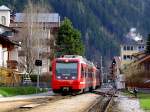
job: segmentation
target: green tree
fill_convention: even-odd
[[[66,55],[64,54],[73,55],[83,55],[84,53],[84,46],[81,40],[81,34],[78,30],[74,28],[71,21],[67,18],[65,18],[59,29],[58,34],[57,43],[56,41],[59,50],[60,52],[59,56],[60,55]]]
[[[150,35],[149,33],[147,40],[146,49],[146,53],[150,54]]]

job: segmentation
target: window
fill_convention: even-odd
[[[81,78],[83,78],[85,74],[85,70],[82,64],[81,67]]]
[[[5,31],[3,34],[3,35],[11,37],[12,35],[13,37],[13,32],[11,31]]]
[[[131,46],[131,50],[133,50],[133,46]]]
[[[64,75],[62,74],[69,75],[76,75],[77,73],[77,63],[56,63],[56,71],[57,75]]]
[[[134,57],[130,56],[130,59],[133,60],[133,58]]]
[[[56,75],[57,79],[66,79],[64,80],[71,79],[76,79],[77,77],[77,63],[73,62],[66,62],[68,63],[61,62],[57,62],[56,65]]]
[[[125,56],[124,54],[123,59],[126,60],[126,55]]]
[[[126,46],[125,45],[123,49],[126,50]]]
[[[127,50],[130,50],[130,46],[127,46]]]
[[[6,25],[6,18],[7,17],[3,16],[1,17],[1,21],[3,25]]]
[[[127,60],[130,60],[130,55],[127,55]]]
[[[141,49],[141,46],[137,47],[140,49]]]
[[[132,60],[132,56],[130,55],[124,55],[123,58],[125,60]]]

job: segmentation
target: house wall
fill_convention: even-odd
[[[18,48],[15,48],[10,51],[9,52],[9,60],[14,60],[18,61]]]
[[[2,55],[3,55],[2,52],[3,54],[2,49],[2,45],[0,43],[0,65],[1,67],[3,62],[3,58]]]
[[[3,48],[1,44],[0,45],[0,66],[7,67],[8,53],[7,48]]]
[[[42,66],[41,73],[44,73],[49,72],[49,65],[50,67],[49,63],[50,65],[50,60],[48,59],[42,59]]]
[[[8,10],[0,10],[0,24],[2,24],[2,19],[1,19],[3,15],[6,19],[6,24],[4,24],[2,25],[9,26],[10,24],[10,11]]]
[[[13,49],[9,50],[9,48],[3,48],[3,47],[0,43],[0,66],[7,67],[8,67],[7,64],[8,66],[8,62],[12,61],[16,61],[17,63],[18,59],[18,48],[17,47]]]
[[[144,45],[121,45],[121,67],[123,67],[128,64],[134,61],[134,58],[131,56],[135,53],[137,53],[144,50],[145,48],[145,46]],[[124,50],[124,46],[130,46],[131,47],[132,46],[134,48],[131,50]],[[124,59],[124,56],[130,56],[130,58],[128,58]],[[139,46],[144,46],[144,48],[139,49]]]
[[[8,54],[7,48],[3,48],[3,66],[6,67],[7,67]]]

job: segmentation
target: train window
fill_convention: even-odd
[[[88,69],[86,68],[85,78],[86,77],[88,77]]]
[[[83,78],[85,73],[85,71],[83,65],[81,65],[81,78]]]
[[[92,69],[90,68],[88,69],[89,73],[88,71],[88,77],[91,78],[92,78]]]
[[[58,62],[60,63],[56,63],[56,74],[59,75],[73,76],[76,76],[77,74],[77,63],[62,63]]]

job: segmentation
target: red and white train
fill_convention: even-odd
[[[52,61],[52,88],[53,92],[58,93],[69,92],[74,93],[79,92],[83,92],[88,90],[92,90],[97,88],[100,87],[101,83],[101,78],[99,69],[97,69],[95,65],[87,60],[81,56],[75,55],[66,55],[60,58],[57,58]]]

